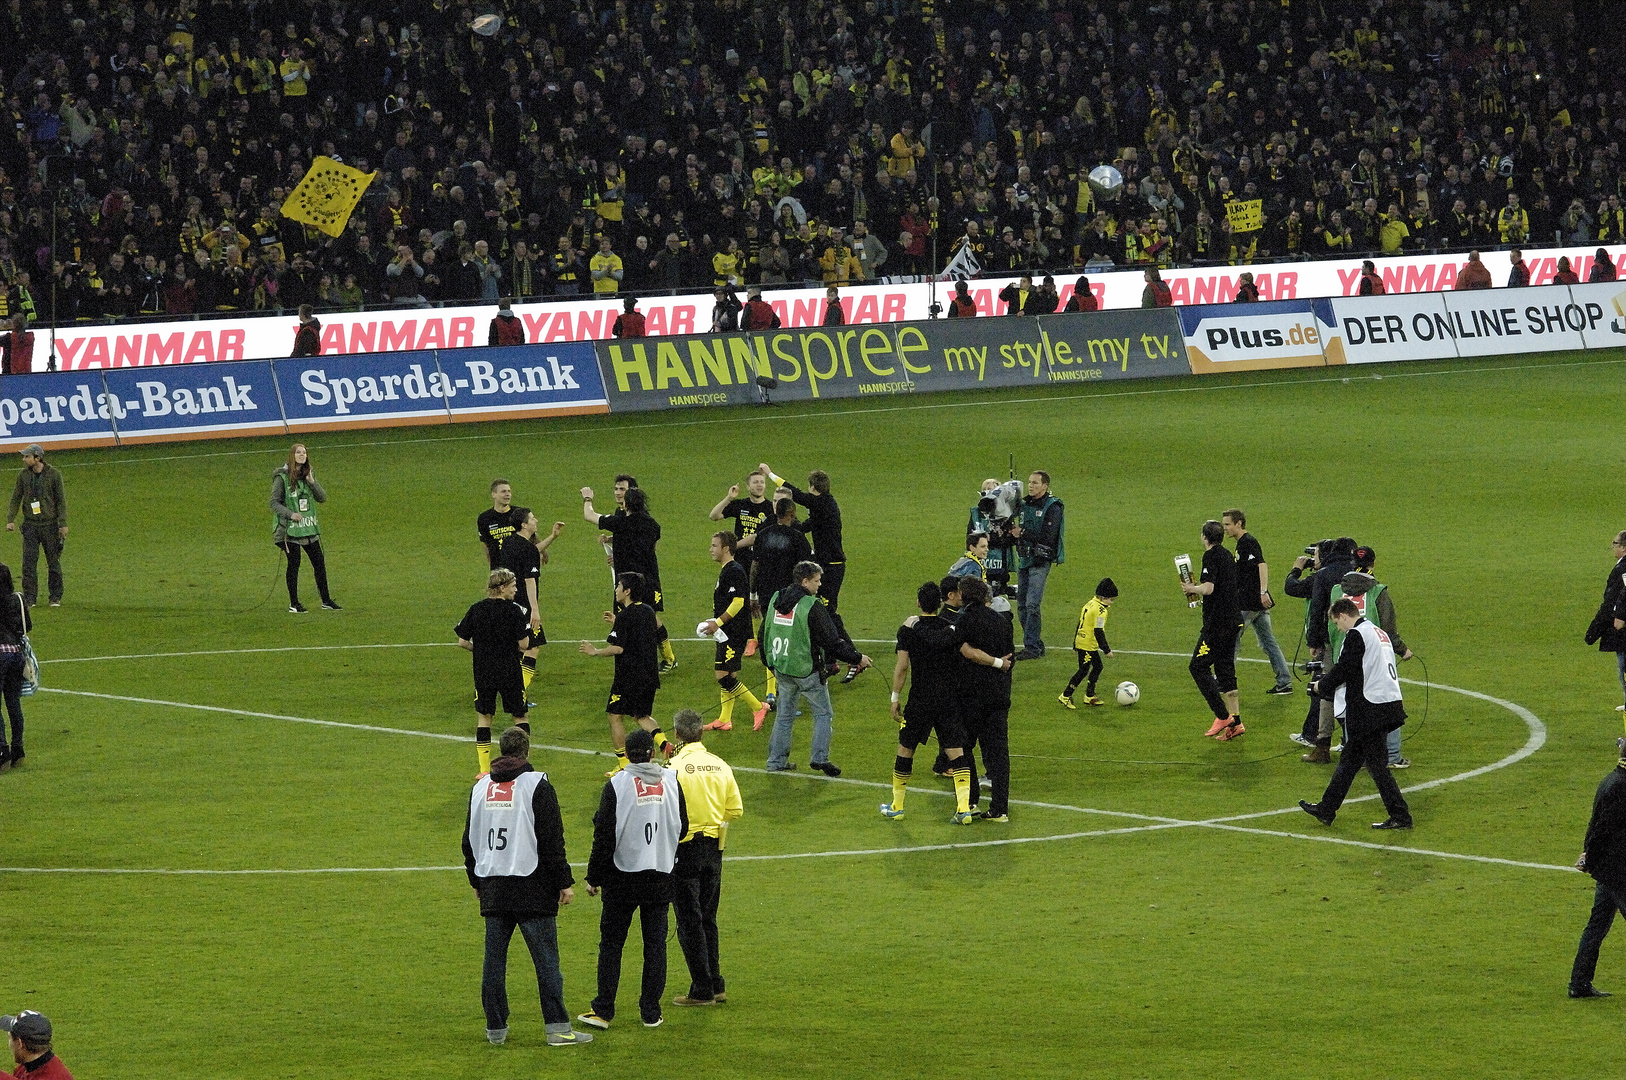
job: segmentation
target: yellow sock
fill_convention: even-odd
[[[662,659],[669,664],[675,661],[675,654],[670,639],[668,638],[659,642]]]
[[[623,769],[628,765],[628,760],[624,748],[615,750],[616,763],[616,772]]]
[[[731,723],[734,700],[737,691],[724,690],[720,690],[721,704],[719,719],[719,723],[726,726]]]
[[[659,753],[666,739],[661,728],[657,727],[651,731],[654,744],[655,752]]]
[[[749,688],[742,682],[738,686],[735,692],[735,698],[743,703],[750,713],[754,714],[762,709],[762,702],[756,698]]]
[[[480,773],[489,773],[491,758],[491,746],[489,730],[485,730],[483,738],[477,734],[476,748],[478,764]]]
[[[768,670],[766,679],[765,692],[769,695],[777,695],[777,684],[775,672]]]
[[[958,764],[951,763],[950,772],[954,787],[957,808],[957,812],[964,813],[969,812],[970,806],[970,772],[969,767],[963,758],[955,759]]]
[[[908,784],[910,779],[910,775],[894,771],[892,780],[893,798],[891,805],[893,811],[901,811],[904,807],[904,803]]]
[[[522,659],[522,676],[523,688],[528,691],[536,672],[536,662],[534,658],[526,657]]]

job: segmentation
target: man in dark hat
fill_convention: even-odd
[[[53,1028],[48,1018],[35,1011],[26,1010],[16,1015],[0,1015],[0,1029],[8,1033],[11,1052],[18,1067],[13,1075],[31,1080],[72,1080],[72,1076],[60,1059],[55,1056],[52,1046]]]
[[[1626,912],[1626,738],[1616,740],[1618,760],[1615,767],[1598,786],[1581,856],[1575,866],[1596,880],[1595,897],[1590,917],[1581,938],[1573,966],[1568,993],[1571,998],[1594,998],[1611,996],[1594,988],[1592,982],[1602,944],[1612,925],[1617,911]]]

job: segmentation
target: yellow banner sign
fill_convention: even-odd
[[[1229,222],[1234,233],[1241,233],[1262,230],[1262,199],[1235,200],[1227,204],[1226,208]]]

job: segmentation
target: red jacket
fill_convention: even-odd
[[[45,1057],[26,1064],[19,1064],[11,1077],[29,1080],[73,1080],[72,1075],[53,1052]]]
[[[4,355],[3,365],[0,369],[5,374],[14,374],[29,373],[33,370],[32,358],[35,336],[32,331],[12,331],[0,336],[0,350]]]
[[[623,313],[617,317],[612,327],[612,336],[620,338],[642,338],[647,336],[645,318],[641,312],[633,311]]]
[[[1079,290],[1075,289],[1064,308],[1064,312],[1093,312],[1099,310],[1099,303],[1090,289]]]
[[[1375,295],[1386,295],[1386,287],[1380,276],[1375,272],[1368,273],[1363,271],[1360,278],[1361,283],[1358,294],[1364,296]]]
[[[1462,268],[1458,275],[1455,289],[1462,290],[1489,289],[1493,286],[1490,270],[1481,262],[1467,262]]]
[[[975,302],[968,295],[962,298],[957,292],[951,298],[947,317],[975,317],[977,313]]]
[[[781,321],[769,303],[757,297],[747,302],[743,312],[742,329],[750,331],[779,328]]]
[[[488,345],[496,346],[522,345],[526,343],[526,332],[522,321],[518,316],[498,314],[492,321],[488,337]]]
[[[320,354],[321,348],[320,335],[321,325],[319,321],[314,319],[308,324],[303,324],[298,327],[291,357],[301,357],[316,356]]]
[[[1579,284],[1579,276],[1572,270],[1556,271],[1552,282],[1556,284],[1570,285]]]

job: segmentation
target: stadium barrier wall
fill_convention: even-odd
[[[0,379],[0,450],[13,451],[32,443],[65,448],[343,429],[604,413],[609,410],[592,345],[574,344],[402,352],[18,375]]]
[[[1309,300],[1284,300],[1242,304],[1220,304],[1177,308],[1189,362],[1193,374],[1207,374],[1222,371],[1247,371],[1322,366],[1326,364],[1322,328]]]
[[[1131,310],[1089,314],[932,320],[910,323],[779,329],[769,331],[608,341],[595,344],[611,413],[775,401],[793,401],[1191,374],[1178,322],[1172,310]],[[771,388],[758,385],[759,377],[775,381]]]
[[[57,329],[58,368],[67,371],[280,358],[290,352],[298,320],[292,314],[101,326],[71,324]],[[471,348],[487,340],[493,304],[323,315],[322,355]],[[1205,267],[1162,271],[1177,305],[1223,304],[1233,299],[1241,272],[1252,271],[1265,301],[1348,297],[1358,291],[1361,260],[1343,259],[1240,267]],[[622,301],[614,297],[513,305],[532,345],[608,339]],[[849,324],[886,324],[927,319],[932,296],[946,305],[951,287],[945,283],[885,283],[842,288],[842,303]],[[1452,289],[1465,255],[1405,255],[1375,260],[1390,295]],[[639,302],[652,336],[681,336],[709,330],[712,304],[707,295],[644,298]],[[787,329],[821,326],[826,300],[823,288],[777,289],[770,285],[763,292]],[[1099,303],[1106,310],[1139,308],[1144,271],[1133,269],[1087,275]],[[1551,282],[1558,256],[1567,255],[1583,281],[1588,275],[1597,245],[1588,248],[1527,250],[1533,286]],[[969,286],[980,316],[1002,314],[997,292],[1016,278],[1008,275],[976,279]],[[1065,273],[1057,280],[1062,305],[1071,296],[1074,280]],[[1626,278],[1626,245],[1607,248]],[[1493,275],[1505,282],[1507,269],[1495,265]]]

